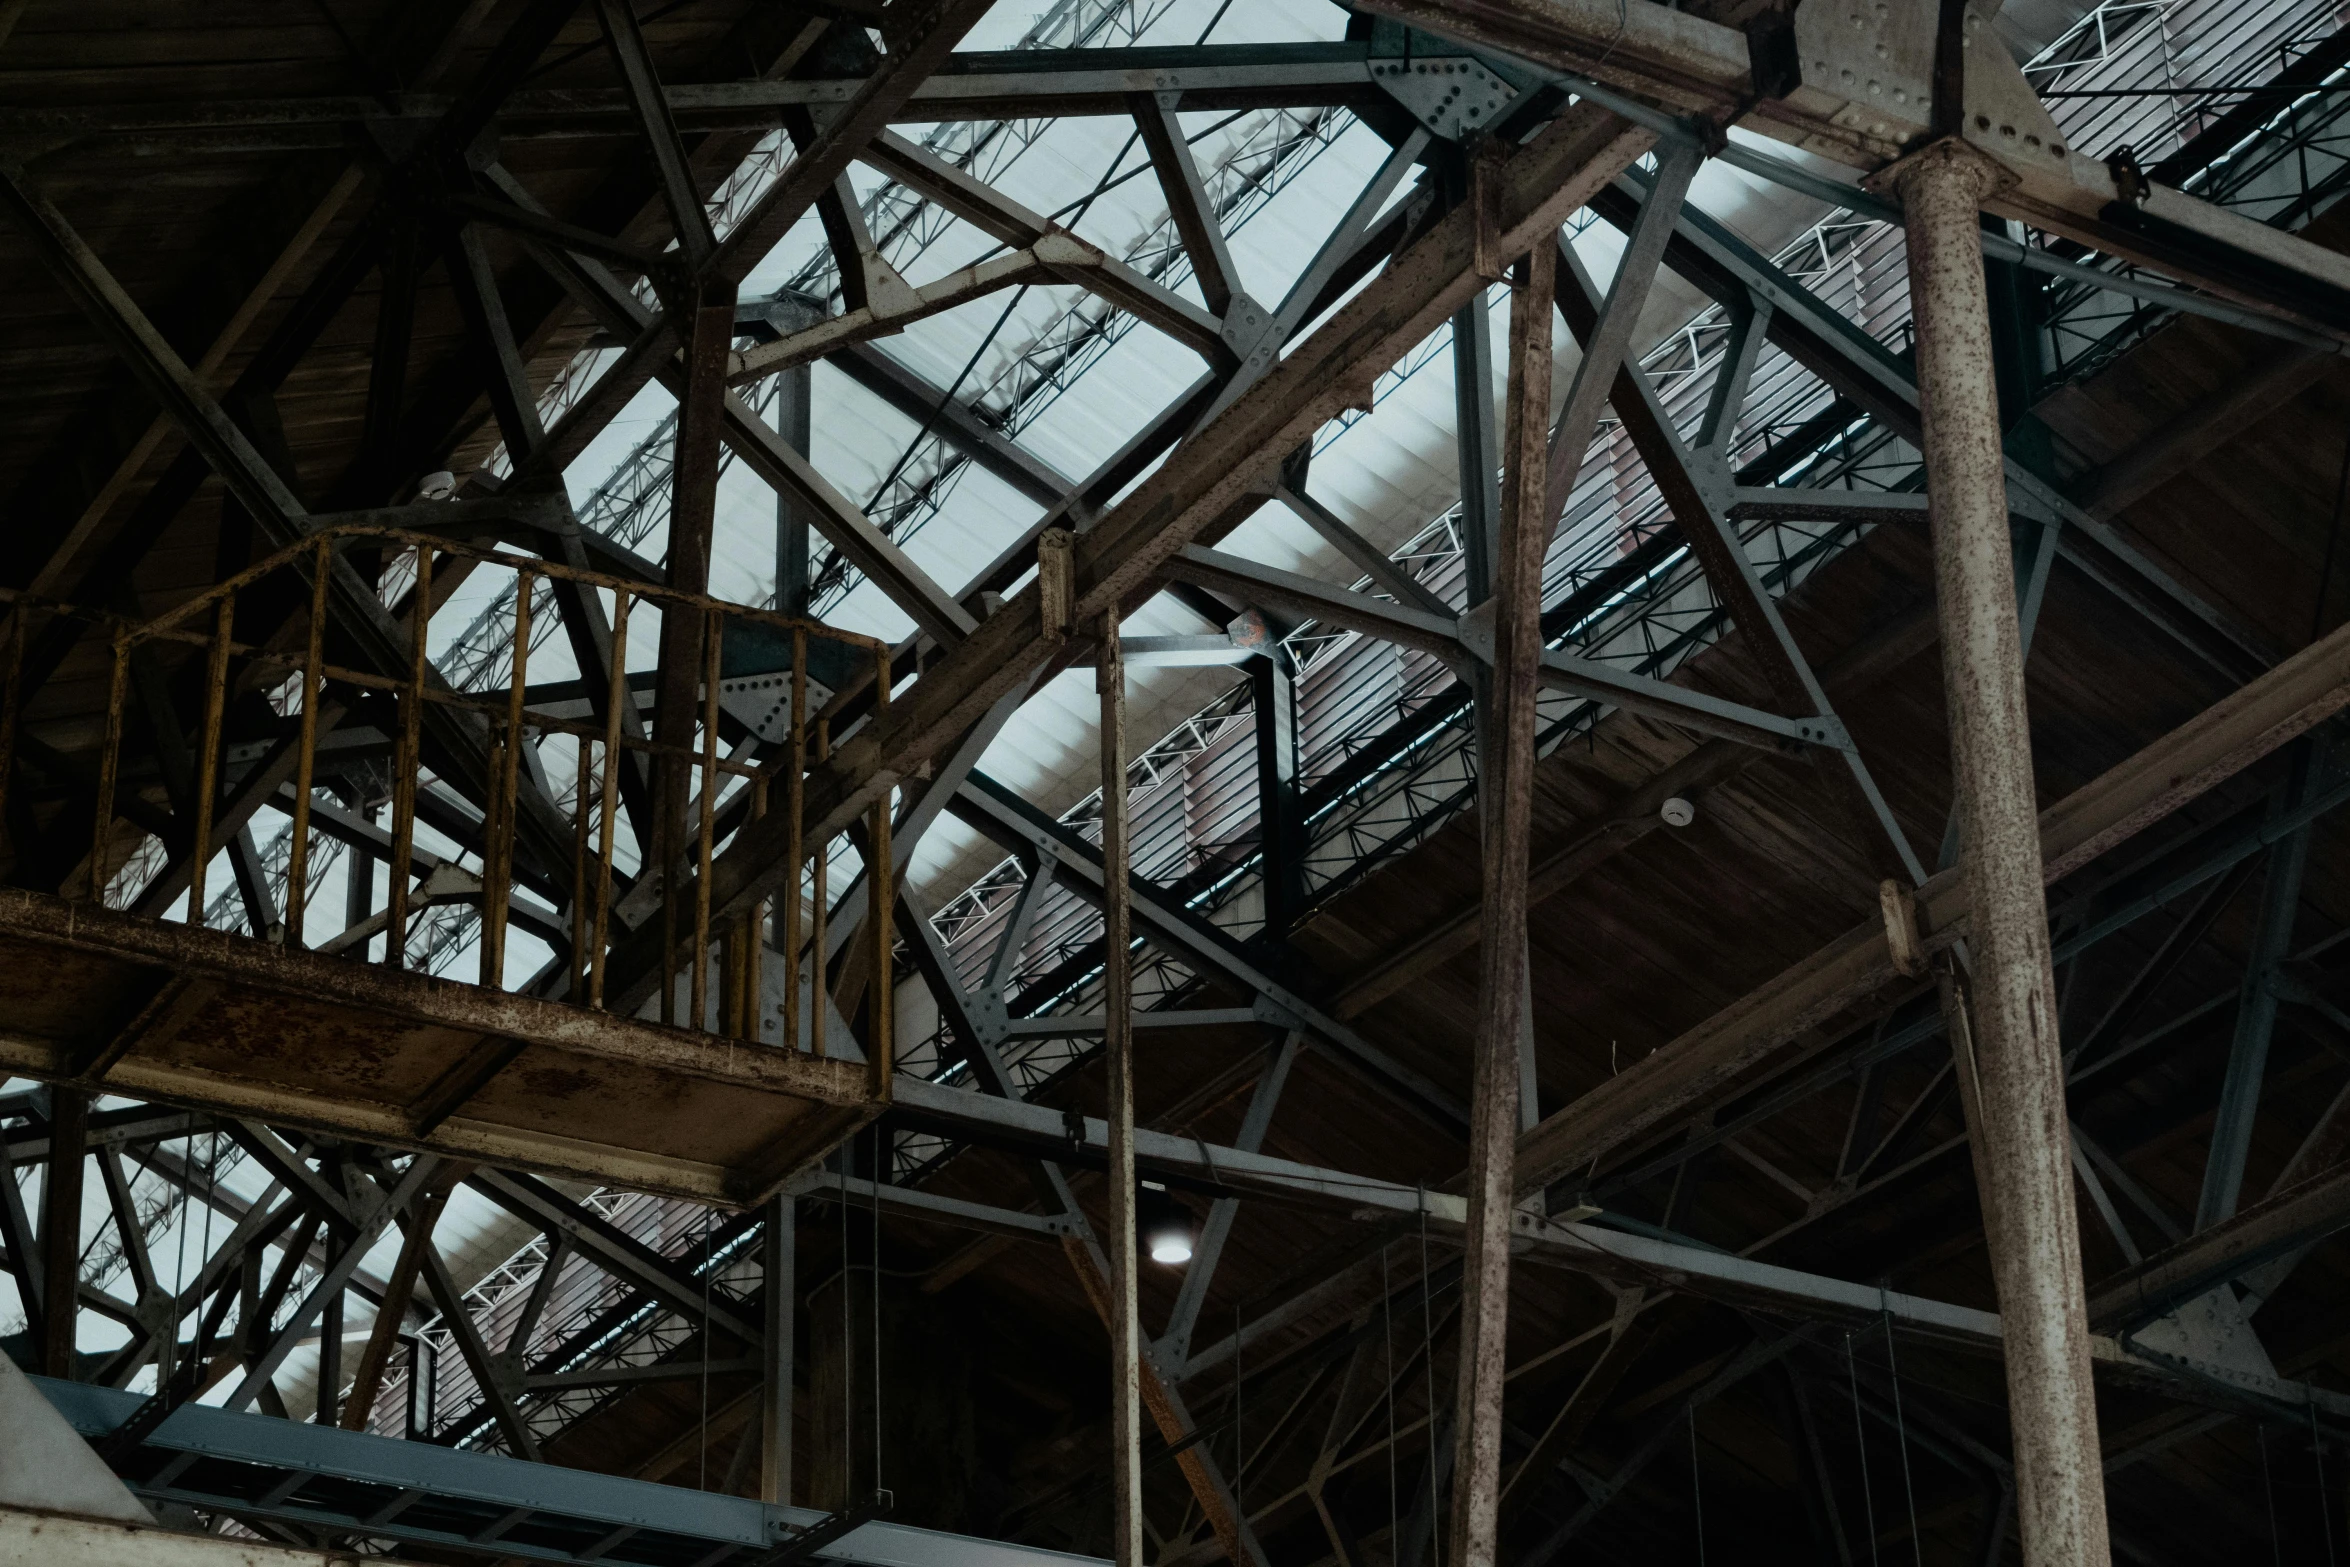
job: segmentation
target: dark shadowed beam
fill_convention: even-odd
[[[292,545],[313,528],[306,507],[170,346],[56,207],[29,185],[21,169],[0,167],[0,203],[33,245],[51,274],[178,422],[193,444],[276,548]],[[377,671],[396,675],[408,667],[408,634],[346,559],[333,559],[329,602],[339,630]],[[431,703],[424,723],[464,787],[478,798],[486,798],[488,771],[483,732],[463,716]],[[518,828],[535,857],[549,866],[568,863],[570,825],[534,785],[521,791]]]

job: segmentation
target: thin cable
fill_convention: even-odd
[[[1688,1412],[1688,1419],[1692,1465],[1692,1486],[1696,1533],[1698,1567],[1705,1567],[1706,1558],[1699,1448],[1695,1419],[1696,1405],[1692,1403]]]
[[[698,1433],[698,1470],[697,1489],[708,1490],[709,1364],[712,1350],[711,1307],[711,1231],[713,1211],[705,1206],[702,1240],[703,1319],[701,1337],[702,1356],[699,1380],[700,1418]]]
[[[1890,1313],[1881,1307],[1882,1317],[1888,1352],[1888,1368],[1892,1383],[1892,1396],[1902,1463],[1902,1471],[1913,1542],[1913,1555],[1918,1567],[1922,1567],[1922,1544],[1919,1533],[1896,1360]],[[1882,1303],[1885,1292],[1881,1284],[1880,1293]]]
[[[2256,1429],[2272,1543],[2272,1559],[2276,1567],[2282,1567],[2281,1542],[2273,1485],[2266,1446],[2265,1424],[2258,1424]]]
[[[2313,1402],[2305,1403],[2313,1446],[2313,1459],[2317,1472],[2316,1496],[2320,1514],[2320,1527],[2326,1544],[2326,1560],[2330,1567],[2335,1567],[2336,1557],[2332,1520],[2326,1509],[2325,1476],[2323,1466],[2323,1448]]]
[[[1873,1497],[1870,1486],[1856,1362],[1853,1349],[1853,1337],[1849,1332],[1846,1337],[1848,1372],[1853,1401],[1857,1449],[1872,1565],[1879,1561],[1878,1533],[1874,1518]]]
[[[1382,1302],[1384,1325],[1384,1384],[1387,1409],[1387,1462],[1389,1483],[1390,1519],[1389,1544],[1392,1553],[1398,1537],[1398,1481],[1396,1455],[1397,1418],[1393,1342],[1392,1302],[1393,1294],[1390,1282],[1388,1256],[1391,1241],[1383,1240],[1380,1256],[1382,1283]]]
[[[1427,1405],[1427,1423],[1430,1445],[1427,1465],[1430,1526],[1430,1556],[1434,1567],[1442,1567],[1441,1527],[1437,1445],[1439,1429],[1433,1369],[1433,1319],[1430,1293],[1426,1196],[1424,1188],[1418,1191],[1419,1210],[1420,1282],[1423,1312],[1423,1358]]]
[[[851,1264],[850,1197],[844,1183],[841,1217],[842,1293],[842,1336],[840,1356],[843,1403],[843,1477],[842,1504],[846,1506],[855,1495],[853,1471],[853,1268]],[[844,1182],[853,1175],[853,1142],[841,1145],[841,1165]]]
[[[881,1285],[880,1184],[886,1156],[885,1134],[877,1127],[872,1134],[872,1164],[873,1170],[871,1250],[871,1343],[873,1401],[872,1419],[874,1455],[873,1474],[874,1497],[877,1501],[882,1493],[882,1418]]]
[[[1236,1295],[1233,1306],[1234,1385],[1233,1389],[1234,1463],[1233,1485],[1236,1515],[1241,1522],[1246,1521],[1245,1494],[1245,1475],[1247,1459],[1244,1430],[1244,1376],[1242,1360],[1243,1347],[1241,1303]]]

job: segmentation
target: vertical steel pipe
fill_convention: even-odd
[[[1114,606],[1101,614],[1097,660],[1102,786],[1100,821],[1104,932],[1104,1039],[1108,1170],[1108,1303],[1112,1368],[1111,1432],[1114,1503],[1114,1557],[1117,1567],[1141,1567],[1143,1561],[1140,1442],[1141,1391],[1138,1293],[1137,1178],[1134,1149],[1132,974],[1124,675],[1119,645],[1119,616]]]
[[[887,1100],[894,1060],[894,988],[891,964],[894,941],[895,886],[891,839],[893,791],[885,790],[874,801],[869,825],[868,882],[872,940],[873,992],[869,1012],[868,1069],[871,1091],[877,1099]],[[872,724],[877,733],[887,722],[891,697],[891,650],[885,645],[876,648],[876,686]],[[877,1157],[887,1157],[887,1134],[877,1134]]]
[[[627,637],[631,597],[624,591],[616,591],[612,621],[611,650],[601,788],[597,888],[589,957],[589,1006],[601,1009],[603,1005],[606,954],[611,908],[619,776],[623,764],[622,723],[627,687]]]
[[[399,695],[400,734],[393,771],[393,843],[389,869],[386,965],[396,970],[405,966],[415,821],[415,796],[421,764],[421,716],[429,662],[428,651],[429,624],[432,611],[432,547],[421,543],[416,548],[415,581],[412,590],[409,681]]]
[[[784,884],[782,945],[785,961],[783,1048],[795,1050],[799,1047],[801,994],[802,864],[805,857],[804,829],[804,792],[808,747],[806,661],[809,641],[804,626],[793,631],[791,702],[792,737],[787,780],[786,862],[788,869]]]
[[[762,1316],[764,1369],[760,1426],[761,1460],[760,1500],[774,1505],[790,1505],[792,1498],[794,1398],[797,1298],[796,1269],[796,1199],[787,1193],[769,1198],[764,1219],[765,1242]]]
[[[0,693],[0,857],[13,862],[15,846],[13,830],[9,827],[8,810],[22,700],[22,681],[26,649],[26,622],[30,613],[29,606],[20,604],[9,618],[9,648],[4,693]]]
[[[709,945],[711,937],[711,865],[714,843],[716,794],[720,775],[718,767],[719,682],[722,665],[722,623],[716,611],[704,610],[700,615],[703,632],[703,656],[696,847],[696,879],[692,939],[690,1003],[690,1026],[698,1031],[708,1028]]]
[[[212,829],[220,768],[220,747],[225,707],[227,672],[234,613],[234,592],[225,592],[216,607],[213,634],[207,650],[206,698],[199,738],[199,750],[192,790],[192,838],[190,858],[189,924],[201,926],[205,919],[206,872],[213,852]],[[296,862],[289,862],[289,890],[293,889]]]
[[[1458,1567],[1488,1567],[1495,1561],[1501,1479],[1515,1154],[1521,1095],[1521,1044],[1531,1033],[1527,921],[1544,555],[1549,541],[1548,448],[1556,247],[1544,242],[1513,267],[1499,540],[1495,565],[1495,658],[1488,711],[1493,719],[1486,755],[1492,771],[1481,783],[1484,919],[1481,943],[1480,1010],[1473,1064],[1471,1139],[1454,1434],[1454,1493],[1449,1560]]]
[[[89,862],[89,902],[102,907],[109,882],[112,829],[129,673],[129,642],[119,639],[114,643],[112,672],[93,811],[93,834]]]
[[[480,981],[485,987],[502,988],[511,901],[513,857],[524,732],[528,664],[535,583],[534,575],[526,570],[517,574],[508,699],[490,785],[491,814],[484,849],[483,926]]]
[[[1961,870],[1972,911],[1969,979],[1986,1225],[2002,1321],[2024,1560],[2033,1567],[2105,1567],[2109,1551],[2050,949],[1979,215],[1996,175],[1990,160],[1955,140],[1942,140],[1889,171],[1904,206],[1946,698],[1950,718]]]
[[[754,900],[747,913],[739,917],[731,937],[737,965],[729,980],[732,1014],[728,1034],[757,1041],[763,1037],[763,962],[767,939],[767,899]],[[750,779],[749,822],[762,821],[769,808],[770,778],[763,770]]]
[[[284,924],[286,945],[298,948],[304,945],[303,934],[308,889],[309,833],[318,735],[317,710],[322,688],[323,629],[332,562],[330,541],[320,538],[313,557],[312,590],[302,680],[302,710],[299,728],[295,807],[291,829]],[[223,595],[223,622],[218,642],[225,649],[229,619],[233,616],[233,595]],[[225,685],[225,656],[218,662],[216,691]],[[218,725],[220,714],[215,710],[207,713],[208,731]],[[209,772],[200,788],[208,796],[213,785]],[[200,852],[208,852],[208,845],[199,845]]]
[[[826,1056],[826,1029],[828,1010],[829,963],[827,949],[828,923],[828,875],[830,840],[814,845],[811,900],[812,926],[809,960],[809,1032],[811,1053],[819,1057]],[[819,719],[816,723],[815,758],[820,765],[830,759],[829,720]]]
[[[41,1356],[44,1374],[53,1378],[73,1379],[77,1332],[84,1179],[91,1095],[59,1086],[50,1093],[50,1149],[44,1181],[41,1228]]]
[[[571,952],[568,999],[577,1005],[586,999],[589,975],[590,901],[592,893],[590,826],[593,740],[585,733],[578,735],[574,785],[575,807],[571,923]]]

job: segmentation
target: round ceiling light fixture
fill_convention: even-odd
[[[1138,1187],[1136,1211],[1138,1232],[1143,1248],[1152,1261],[1169,1266],[1182,1266],[1192,1259],[1195,1243],[1193,1215],[1161,1183],[1143,1180]]]
[[[1694,820],[1696,812],[1693,803],[1686,798],[1676,795],[1665,800],[1660,809],[1660,816],[1664,823],[1676,829],[1688,827]]]

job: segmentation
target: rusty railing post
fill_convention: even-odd
[[[2105,1567],[2109,1549],[2046,906],[1979,219],[1998,172],[1988,158],[1951,136],[1911,155],[1884,175],[1904,203],[1923,439],[1964,885],[1972,908],[1969,982],[1989,1247],[2002,1322],[2024,1561],[2032,1567]]]
[[[763,962],[766,939],[767,899],[756,900],[742,920],[740,933],[741,969],[738,984],[738,1017],[735,1032],[756,1042],[763,1038]],[[763,771],[752,779],[751,822],[762,820],[769,809],[770,780]]]

